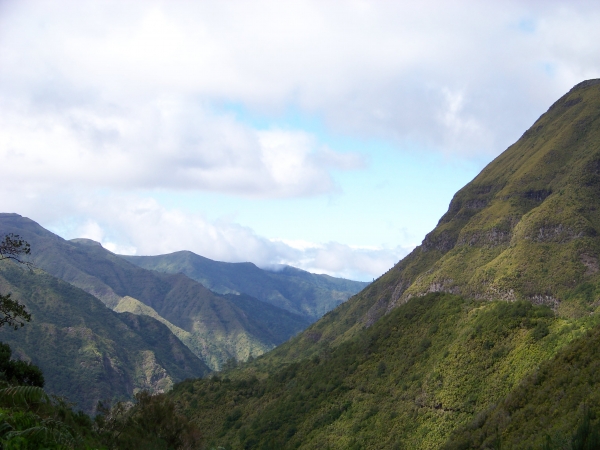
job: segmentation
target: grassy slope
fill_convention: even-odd
[[[223,294],[233,293],[237,294],[244,293],[294,313],[308,317],[313,321],[318,319],[328,311],[334,308],[365,287],[367,283],[314,274],[287,266],[276,272],[261,269],[251,263],[229,263],[214,261],[187,251],[181,251],[169,254],[154,256],[121,256],[127,260],[143,268],[168,273],[182,273],[199,282],[215,292]]]
[[[106,308],[98,299],[71,285],[37,270],[31,273],[11,263],[0,263],[0,293],[12,292],[12,297],[25,304],[32,317],[32,321],[19,330],[0,329],[0,340],[9,344],[13,350],[14,357],[31,361],[43,370],[49,392],[65,396],[87,412],[93,412],[98,400],[118,398],[129,398],[138,389],[149,389],[155,391],[167,390],[176,382],[191,377],[203,376],[209,372],[208,367],[177,339],[172,335],[166,327],[150,317],[139,317],[129,314],[118,314]]]
[[[554,305],[564,299],[566,294],[583,282],[597,283],[599,279],[598,266],[600,215],[598,196],[600,192],[600,83],[582,83],[557,102],[525,133],[521,139],[487,166],[475,179],[456,194],[449,208],[434,231],[427,236],[419,252],[436,251],[440,257],[416,278],[409,277],[410,285],[393,297],[392,302],[400,302],[414,295],[433,290],[445,290],[482,298],[526,299]]]
[[[322,348],[319,355],[281,368],[265,377],[251,367],[229,373],[231,380],[219,379],[190,380],[177,385],[173,394],[206,431],[208,443],[233,448],[321,448],[344,449],[396,448],[427,449],[440,448],[455,429],[472,421],[476,414],[496,404],[544,361],[549,360],[564,345],[582,336],[599,321],[594,317],[576,319],[558,318],[549,308],[525,302],[479,302],[448,294],[430,294],[402,305],[370,327],[335,348]]]
[[[82,239],[66,241],[41,227],[35,222],[15,214],[0,214],[0,235],[12,232],[21,235],[31,244],[34,264],[45,271],[74,285],[97,297],[111,308],[124,307],[122,301],[124,297],[131,297],[145,304],[169,323],[189,333],[184,343],[213,369],[217,369],[230,358],[245,360],[251,355],[258,356],[283,341],[280,335],[275,336],[264,324],[263,316],[280,313],[279,323],[286,339],[302,330],[307,325],[288,313],[265,303],[251,310],[244,310],[231,300],[212,292],[199,283],[181,274],[168,274],[145,270],[130,263],[103,248],[93,241]],[[129,312],[140,312],[134,308]]]

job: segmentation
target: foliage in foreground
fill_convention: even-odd
[[[145,391],[138,393],[133,402],[125,403],[120,402],[112,407],[101,405],[98,414],[94,420],[81,411],[75,412],[72,404],[67,404],[62,398],[47,395],[42,388],[34,386],[11,386],[0,390],[0,448],[25,450],[46,449],[117,449],[185,450],[201,448],[201,436],[196,426],[178,411],[174,402],[164,394],[153,395]]]
[[[3,449],[59,449],[92,448],[88,446],[94,443],[91,418],[81,412],[74,412],[69,404],[60,398],[48,396],[42,388],[34,386],[12,386],[0,390],[0,442]]]
[[[102,442],[110,448],[114,448],[122,450],[149,449],[164,450],[171,449],[199,449],[201,442],[201,434],[195,424],[180,413],[172,400],[164,394],[152,395],[145,390],[135,395],[135,404],[119,403],[111,408],[104,406],[99,407],[100,414],[96,417],[96,425]]]
[[[27,362],[11,360],[11,348],[0,342],[0,449],[136,449],[140,448],[161,450],[174,449],[195,449],[200,447],[200,434],[192,422],[179,413],[174,402],[164,394],[153,395],[143,390],[135,396],[134,402],[125,403],[120,402],[112,407],[103,404],[99,405],[99,413],[94,420],[81,411],[73,411],[73,404],[69,404],[61,397],[48,395],[43,389],[44,381],[43,374],[39,368]]]

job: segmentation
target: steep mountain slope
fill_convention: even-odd
[[[480,299],[525,300],[554,307],[561,315],[579,315],[588,313],[591,307],[585,295],[574,294],[575,288],[589,286],[595,290],[599,285],[600,221],[600,80],[590,80],[579,84],[549,108],[521,138],[493,161],[471,182],[455,194],[446,213],[435,228],[413,252],[360,293],[315,324],[293,342],[277,350],[277,356],[293,359],[311,353],[316,341],[322,340],[334,345],[343,341],[410,298],[432,292],[448,292]]]
[[[600,216],[600,79],[579,84],[552,106],[520,140],[491,163],[453,198],[449,210],[419,247],[387,273],[293,339],[241,369],[207,380],[189,380],[176,386],[173,395],[206,430],[209,445],[235,448],[432,449],[444,447],[462,448],[540,448],[548,442],[558,448],[570,448],[570,440],[587,402],[599,399],[597,338],[600,327],[600,274],[598,269]],[[591,415],[592,425],[598,427],[598,419]]]
[[[478,414],[491,408],[518,387],[521,380],[568,343],[585,335],[586,330],[599,327],[599,318],[560,319],[547,306],[537,306],[528,302],[476,301],[449,294],[433,293],[420,298],[414,298],[397,308],[370,327],[335,348],[324,348],[312,358],[283,366],[265,377],[251,366],[226,374],[231,379],[219,378],[186,381],[177,385],[171,394],[205,432],[209,448],[288,449],[387,449],[400,448],[429,450],[442,447],[456,429],[471,424]],[[582,396],[573,396],[563,402],[567,408],[556,415],[563,417],[576,411]],[[538,425],[538,436],[549,430],[533,418],[530,423]]]
[[[592,80],[578,85],[556,103],[512,146],[492,162],[470,183],[457,193],[435,230],[426,237],[415,260],[398,266],[402,269],[400,282],[396,284],[390,299],[392,304],[404,301],[412,296],[434,291],[459,292],[474,298],[491,299],[524,299],[557,307],[566,294],[582,282],[596,283],[600,278],[598,267],[600,216],[598,197],[600,193],[600,80]],[[431,257],[426,253],[435,254],[435,263],[426,263]]]
[[[584,428],[586,412],[594,421],[587,426],[595,427],[596,433],[600,427],[598,420],[600,416],[600,379],[598,375],[600,367],[600,326],[596,326],[582,337],[575,340],[559,352],[556,357],[544,363],[523,381],[496,405],[483,412],[474,420],[454,432],[444,448],[450,450],[491,447],[501,442],[502,448],[520,449],[541,448],[561,449],[566,448],[598,448],[598,440],[595,446],[567,446],[576,437],[578,429]]]
[[[167,326],[185,331],[179,335],[183,342],[213,369],[217,369],[228,359],[246,360],[250,355],[260,355],[305,328],[308,322],[302,318],[263,302],[251,309],[238,307],[233,299],[215,294],[199,283],[182,274],[165,274],[139,268],[105,249],[98,243],[85,239],[66,241],[46,230],[33,221],[15,214],[0,214],[0,235],[11,233],[19,234],[30,243],[32,250],[32,260],[35,266],[78,287],[102,300],[108,307],[136,313],[141,313],[134,300],[141,302],[162,318]],[[265,315],[279,315],[280,330],[275,335],[264,323],[263,316]],[[123,303],[125,296],[131,299]],[[281,330],[285,330],[282,337]]]
[[[324,314],[337,306],[364,288],[368,283],[336,278],[325,275],[318,275],[288,266],[283,266],[277,271],[264,270],[251,263],[229,263],[214,261],[188,251],[181,251],[169,254],[154,256],[134,256],[120,255],[125,259],[143,268],[166,273],[182,273],[195,280],[215,292],[223,294],[233,293],[237,294],[244,293],[294,313],[305,316],[312,321],[318,320]]]
[[[0,267],[0,293],[12,292],[12,297],[25,304],[32,317],[32,321],[17,331],[4,328],[0,329],[0,341],[10,344],[15,358],[31,361],[43,370],[48,391],[55,394],[65,396],[86,412],[93,412],[98,401],[119,398],[129,398],[138,390],[164,391],[170,389],[175,382],[192,377],[205,376],[209,371],[208,367],[175,337],[170,332],[164,325],[149,317],[115,313],[93,296],[69,284],[38,270],[31,272],[8,262],[1,262]]]

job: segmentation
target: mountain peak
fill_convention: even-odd
[[[103,248],[100,242],[95,241],[91,239],[85,238],[73,238],[75,239],[70,239],[69,242],[70,242],[83,245],[94,246]]]
[[[600,84],[600,78],[596,79],[591,79],[583,81],[579,83],[572,88],[570,92],[572,92],[579,89],[597,85]]]
[[[455,293],[483,299],[523,299],[556,307],[581,283],[598,283],[596,272],[591,273],[588,266],[597,267],[600,248],[600,131],[600,79],[581,82],[560,99],[515,143],[488,165],[473,181],[457,192],[437,226],[412,253],[394,268],[397,280],[390,296],[391,305],[401,303],[412,297],[439,291]]]

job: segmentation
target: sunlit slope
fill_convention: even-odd
[[[453,292],[484,299],[523,299],[557,307],[572,289],[584,282],[596,283],[599,279],[598,265],[600,218],[600,81],[595,80],[579,84],[557,102],[512,146],[486,167],[475,179],[456,194],[451,203],[448,211],[416,251],[420,255],[405,264],[400,264],[394,269],[399,276],[389,300],[392,305],[424,292],[440,291]],[[436,255],[432,262],[429,254]]]
[[[600,96],[600,80],[589,80],[578,85],[548,109],[521,138],[493,161],[471,182],[455,194],[446,213],[435,228],[414,251],[364,290],[330,313],[293,341],[277,349],[271,356],[275,359],[291,360],[312,353],[318,345],[336,345],[412,297],[431,292],[448,292],[478,299],[526,300],[556,308],[560,314],[578,315],[590,310],[589,299],[594,298],[600,279],[598,256],[600,252]]]
[[[367,288],[308,328],[305,332],[241,369],[227,374],[232,380],[219,379],[188,381],[177,386],[173,394],[206,429],[209,445],[235,448],[434,449],[449,445],[458,448],[500,448],[495,431],[519,448],[528,429],[537,431],[527,443],[539,446],[544,433],[564,433],[559,437],[568,445],[568,427],[575,428],[586,398],[597,398],[597,351],[585,351],[589,330],[597,334],[600,293],[598,266],[600,211],[600,81],[581,83],[549,109],[519,141],[491,163],[453,198],[448,211],[419,247]],[[569,374],[579,378],[571,384]]]
[[[263,270],[251,263],[230,263],[215,261],[187,251],[182,251],[169,254],[154,256],[121,256],[127,260],[141,267],[167,273],[182,273],[195,280],[215,292],[223,294],[237,294],[244,293],[271,304],[306,317],[312,321],[318,320],[321,316],[364,288],[368,283],[314,274],[288,266],[282,266],[276,271]]]
[[[414,298],[396,308],[377,322],[336,347],[322,347],[313,357],[282,366],[266,375],[251,365],[218,378],[186,381],[177,385],[172,394],[204,430],[209,448],[344,449],[417,449],[430,450],[440,448],[451,438],[453,431],[472,423],[475,418],[501,401],[517,387],[522,380],[569,343],[584,336],[586,331],[598,326],[597,315],[577,319],[557,317],[549,307],[522,301],[513,302],[468,300],[451,294],[433,293],[420,298]],[[567,406],[556,415],[566,417],[576,412],[581,397],[574,396],[563,403]],[[560,390],[549,394],[559,396]]]
[[[17,331],[4,327],[0,331],[0,341],[8,343],[13,351],[13,357],[30,361],[39,366],[44,374],[48,391],[66,397],[87,412],[93,412],[99,400],[128,399],[138,390],[145,389],[156,392],[169,390],[175,382],[191,377],[205,376],[209,371],[208,367],[173,335],[167,327],[150,317],[121,314],[109,310],[100,300],[78,288],[38,270],[31,272],[6,261],[0,264],[0,292],[5,293],[11,292],[13,298],[24,304],[32,316],[32,321]]]
[[[583,336],[566,346],[552,359],[542,364],[519,384],[499,402],[481,413],[472,421],[454,431],[444,447],[447,450],[458,450],[474,448],[498,448],[499,442],[502,448],[519,449],[544,448],[552,449],[575,448],[597,448],[597,446],[569,446],[577,434],[583,434],[585,412],[590,412],[592,429],[600,430],[600,375],[600,326],[596,326]]]
[[[213,369],[218,369],[227,359],[246,360],[250,355],[257,356],[274,347],[305,328],[308,322],[290,313],[263,302],[258,302],[253,309],[245,309],[237,305],[235,301],[214,293],[199,283],[182,274],[166,274],[140,268],[105,249],[99,243],[86,239],[64,240],[29,219],[13,214],[0,214],[0,235],[11,233],[19,234],[30,243],[35,266],[99,298],[111,309],[124,307],[123,298],[129,297],[137,300],[150,308],[168,323],[188,333],[183,342]],[[275,334],[265,325],[263,315],[279,315],[279,323],[284,332]],[[144,309],[134,308],[129,312],[144,313]]]

